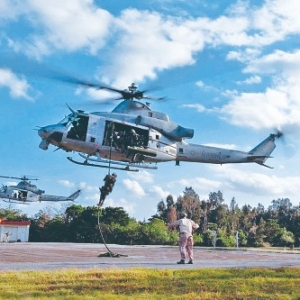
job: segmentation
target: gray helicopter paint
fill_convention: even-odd
[[[119,164],[119,162],[127,162],[127,167],[139,164],[139,168],[149,168],[150,166],[146,163],[151,163],[171,161],[176,161],[176,164],[180,161],[220,164],[233,163],[257,163],[265,166],[265,162],[275,148],[275,138],[279,138],[280,134],[272,134],[249,152],[198,145],[186,142],[185,139],[193,137],[194,133],[193,129],[183,127],[171,121],[166,114],[152,111],[148,106],[138,101],[132,100],[123,100],[111,113],[103,112],[97,112],[90,114],[81,111],[73,112],[62,121],[57,124],[45,126],[40,129],[38,133],[42,139],[40,146],[45,151],[48,142],[58,147],[67,151],[73,151],[87,155],[85,161],[85,165],[89,165],[89,156],[94,156],[111,160],[111,164]],[[121,130],[128,132],[133,129],[140,132],[147,144],[145,144],[128,148],[130,153],[123,153],[112,147],[112,143],[108,143],[108,135],[113,135],[113,131],[108,132],[107,122],[113,123]],[[99,158],[99,167],[105,167],[105,162]],[[63,131],[61,141],[58,140]],[[80,134],[75,133],[78,128]],[[88,123],[83,121],[88,119]],[[84,125],[77,125],[80,123]]]

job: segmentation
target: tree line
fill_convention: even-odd
[[[234,247],[236,243],[236,234],[238,233],[240,247],[300,247],[300,211],[299,206],[295,207],[288,198],[284,198],[273,200],[267,209],[259,203],[257,207],[246,205],[239,207],[235,199],[231,200],[229,205],[225,203],[222,192],[211,192],[206,200],[201,200],[192,187],[186,187],[182,195],[178,196],[176,200],[170,195],[157,204],[157,213],[147,220],[137,221],[133,218],[121,207],[113,207],[99,208],[95,206],[84,207],[75,203],[60,211],[55,211],[50,207],[40,211],[34,217],[29,218],[20,211],[10,208],[0,210],[0,218],[8,220],[22,220],[31,221],[29,241],[34,242],[62,242],[95,243],[111,243],[131,245],[145,245],[149,244],[164,245],[177,245],[178,233],[176,229],[171,230],[165,225],[178,219],[181,212],[183,211],[200,226],[194,234],[195,245],[202,246],[212,246],[214,233],[216,233],[216,246],[223,247]]]

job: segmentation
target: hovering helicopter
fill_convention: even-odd
[[[45,191],[40,189],[35,185],[30,182],[30,180],[39,180],[35,178],[27,178],[26,176],[18,177],[0,176],[2,178],[17,179],[22,180],[16,185],[10,185],[12,186],[3,185],[0,189],[0,198],[7,199],[9,200],[4,202],[17,203],[42,202],[43,201],[57,202],[66,201],[73,201],[80,195],[80,190],[78,190],[74,193],[67,197],[63,196],[49,195],[45,194],[44,195]]]
[[[281,136],[281,132],[271,134],[259,144],[248,152],[187,143],[186,140],[194,137],[194,130],[177,124],[171,120],[166,113],[151,110],[148,103],[141,102],[142,99],[150,99],[160,100],[164,98],[155,98],[146,96],[144,91],[139,91],[133,82],[126,90],[121,90],[111,87],[72,79],[70,82],[118,93],[120,97],[115,100],[123,100],[110,112],[97,112],[87,113],[81,110],[75,111],[68,106],[71,113],[58,123],[38,128],[38,134],[42,140],[39,147],[44,150],[51,144],[68,152],[78,152],[82,160],[76,160],[71,157],[66,157],[72,162],[80,165],[118,169],[129,171],[137,171],[141,168],[148,169],[157,169],[156,163],[172,161],[179,165],[181,161],[217,164],[240,163],[254,163],[271,168],[264,163],[275,148],[275,139]]]

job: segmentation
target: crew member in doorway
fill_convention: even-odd
[[[126,149],[127,149],[126,157],[128,158],[132,153],[131,152],[128,148],[129,147],[137,147],[138,145],[139,140],[139,136],[134,129],[131,129],[127,137]]]
[[[116,150],[119,151],[124,152],[125,145],[124,134],[123,132],[114,132],[113,139],[113,144]]]
[[[134,129],[132,129],[130,130],[129,139],[129,146],[133,147],[137,146],[139,140],[139,136]]]
[[[98,206],[102,206],[108,194],[112,192],[114,185],[116,181],[117,176],[114,172],[113,174],[109,175],[111,174],[106,175],[104,179],[103,178],[104,184],[100,189],[99,187],[100,193],[100,197],[99,201]]]

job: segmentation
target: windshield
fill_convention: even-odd
[[[70,115],[69,113],[69,115],[64,117],[64,119],[63,119],[58,123],[64,124],[62,125],[67,126],[70,121],[72,120],[73,114],[72,112]]]

